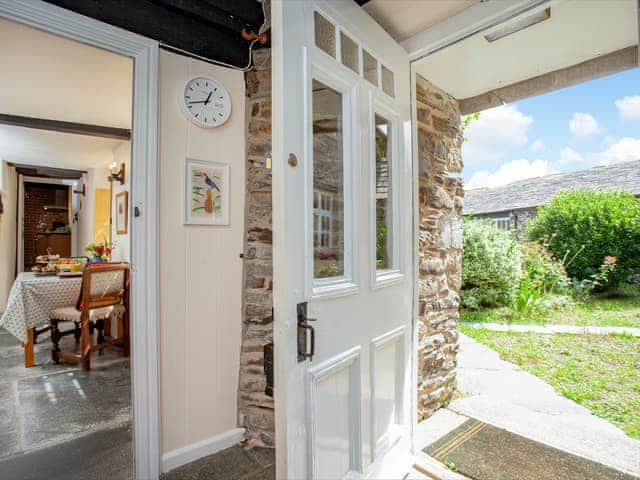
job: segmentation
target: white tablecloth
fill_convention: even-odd
[[[5,311],[0,320],[0,327],[3,327],[22,342],[27,342],[27,329],[33,327],[41,327],[49,324],[49,315],[51,310],[58,307],[75,306],[79,297],[82,280],[81,276],[75,277],[37,276],[30,272],[23,272],[18,275],[10,291]]]

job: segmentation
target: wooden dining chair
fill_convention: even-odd
[[[129,265],[125,263],[109,263],[107,264],[90,264],[85,267],[79,299],[77,305],[73,306],[57,308],[50,312],[52,351],[53,361],[57,363],[62,360],[80,363],[85,371],[90,371],[90,353],[107,348],[115,348],[128,357],[130,348],[129,335]],[[80,353],[61,351],[59,345],[61,338],[73,333],[80,342]],[[118,317],[118,333],[117,338],[105,339],[105,329],[109,335],[112,316]],[[59,322],[74,322],[75,328],[65,331],[59,330]],[[95,345],[91,343],[92,334],[97,328],[98,332]]]

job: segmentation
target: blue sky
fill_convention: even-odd
[[[500,185],[521,179],[559,172],[578,170],[598,165],[640,159],[640,68],[625,72],[482,112],[479,119],[471,123],[466,132],[467,142],[463,145],[464,175],[465,185],[469,188]]]

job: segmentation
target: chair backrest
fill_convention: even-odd
[[[86,266],[83,273],[82,286],[77,308],[81,311],[86,310],[123,303],[128,304],[129,278],[129,263],[119,263],[93,264],[93,263]]]

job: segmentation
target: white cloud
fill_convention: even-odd
[[[467,188],[494,187],[507,184],[515,181],[556,173],[549,163],[542,159],[538,159],[531,161],[524,159],[519,159],[502,165],[493,174],[486,170],[476,172],[471,179],[465,186]]]
[[[507,152],[525,145],[528,141],[527,134],[529,128],[534,121],[532,117],[525,115],[518,110],[517,106],[511,105],[497,107],[481,112],[479,119],[471,122],[465,132],[468,141],[463,144],[462,151],[463,158],[466,166],[471,167],[479,165],[485,165],[500,161]]]
[[[582,155],[578,152],[569,147],[564,147],[566,148],[561,149],[561,155],[559,160],[554,165],[561,166],[565,166],[571,164],[579,163],[584,160]]]
[[[607,165],[629,161],[640,160],[640,138],[625,137],[611,145],[603,152],[594,155],[597,162],[603,165]]]
[[[545,148],[545,145],[543,141],[539,139],[538,139],[531,144],[530,149],[531,151],[536,152],[537,152]]]
[[[615,103],[619,111],[621,116],[626,119],[633,120],[640,120],[640,96],[627,96],[622,99],[616,100]]]
[[[596,120],[592,115],[584,113],[574,113],[572,118],[569,124],[569,128],[574,135],[581,136],[588,136],[598,132],[600,130],[598,124]]]

